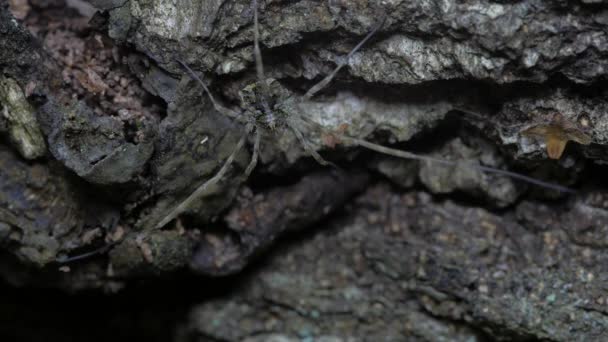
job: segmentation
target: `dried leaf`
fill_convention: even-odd
[[[592,142],[592,138],[588,135],[580,131],[573,130],[573,131],[568,132],[568,133],[570,140],[571,140],[583,145],[588,145]]]
[[[549,158],[554,159],[559,159],[563,153],[567,144],[568,140],[564,140],[552,135],[547,135],[545,139],[546,141],[547,155],[548,153]]]
[[[524,135],[529,136],[544,137],[549,131],[549,126],[537,125],[539,126],[534,126],[525,130],[521,132]]]
[[[592,138],[577,127],[572,123],[559,114],[555,114],[551,122],[546,124],[537,125],[529,128],[521,132],[523,135],[536,137],[544,139],[547,150],[547,155],[552,159],[559,159],[563,153],[568,141],[572,141],[585,145],[592,143]]]

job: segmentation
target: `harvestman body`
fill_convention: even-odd
[[[517,173],[485,166],[470,162],[454,161],[430,157],[388,147],[335,132],[328,132],[325,128],[303,116],[297,117],[282,117],[277,114],[289,99],[280,103],[273,104],[268,100],[269,94],[269,88],[264,72],[261,52],[259,46],[258,0],[253,0],[252,5],[254,12],[254,57],[256,65],[257,81],[260,85],[260,93],[257,108],[248,108],[238,111],[222,106],[213,96],[208,87],[186,63],[180,60],[176,60],[195,81],[199,83],[217,111],[245,125],[245,130],[230,155],[216,174],[202,184],[182,202],[168,213],[154,228],[159,229],[166,225],[186,210],[212,186],[218,183],[226,174],[234,160],[236,155],[244,146],[250,134],[255,134],[252,158],[245,171],[247,177],[257,165],[262,130],[273,132],[279,129],[291,129],[303,148],[318,162],[323,165],[332,164],[326,161],[312,148],[302,132],[294,125],[292,120],[298,119],[316,127],[322,132],[335,137],[340,141],[346,141],[352,144],[383,154],[405,159],[416,160],[451,166],[465,165],[484,172],[498,174],[542,187],[566,193],[576,193],[572,189],[559,185],[543,181]],[[303,100],[308,100],[328,85],[335,76],[348,62],[351,56],[356,52],[384,25],[386,17],[383,17],[379,24],[358,43],[346,57],[339,61],[337,67],[327,76],[308,90],[303,96]],[[119,241],[106,245],[91,252],[75,256],[58,259],[58,263],[67,263],[97,255],[108,250]]]
[[[269,100],[269,86],[264,73],[264,68],[259,43],[260,39],[258,15],[258,0],[253,0],[252,5],[254,12],[254,57],[256,66],[257,82],[260,86],[260,95],[257,99],[260,109],[248,108],[238,111],[222,106],[214,97],[207,86],[193,70],[183,60],[176,60],[194,80],[199,83],[217,111],[245,125],[245,131],[232,152],[220,169],[214,176],[204,182],[189,196],[166,215],[154,228],[160,229],[190,207],[193,202],[205,194],[208,188],[218,183],[227,172],[234,160],[236,155],[245,145],[249,134],[255,134],[252,158],[245,171],[246,178],[257,165],[261,136],[260,130],[273,131],[277,129],[291,129],[303,148],[318,162],[323,165],[332,164],[325,160],[312,148],[302,132],[294,125],[292,120],[298,119],[318,127],[321,131],[334,136],[341,141],[347,141],[352,144],[384,154],[400,158],[416,160],[454,166],[463,162],[446,160],[395,149],[335,132],[326,132],[326,129],[302,116],[298,118],[281,118],[277,116],[277,112],[284,103],[272,104]],[[337,66],[330,74],[309,89],[303,96],[303,100],[308,100],[327,86],[336,75],[348,62],[351,56],[359,50],[384,24],[386,20],[385,15],[376,27],[363,38]],[[485,166],[474,163],[464,163],[468,166],[484,172],[493,173],[520,180],[528,183],[562,192],[573,193],[572,189],[532,178],[518,173]]]

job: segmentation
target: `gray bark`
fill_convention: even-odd
[[[91,21],[96,30],[72,38],[99,42],[99,60],[73,65],[57,46],[50,46],[44,28],[32,33],[11,13],[8,4],[0,4],[0,245],[3,252],[0,275],[14,286],[41,285],[66,289],[116,289],[142,276],[153,282],[180,272],[210,276],[234,275],[241,285],[226,295],[187,303],[189,314],[180,325],[176,340],[396,340],[440,341],[444,340],[529,339],[564,341],[606,339],[605,252],[605,202],[601,176],[607,156],[608,1],[451,1],[261,1],[259,10],[262,54],[269,94],[256,76],[253,48],[253,10],[249,0],[201,0],[195,1],[123,0],[89,2],[101,10]],[[253,153],[253,133],[223,180],[162,231],[154,226],[223,165],[246,130],[245,123],[254,123],[261,136],[259,165],[249,179],[242,175]],[[366,151],[352,141],[336,137],[332,132],[461,162],[453,166],[399,159]],[[473,162],[576,188],[576,195],[565,195],[469,167]],[[303,94],[333,69],[386,15],[386,22],[363,48],[355,53],[327,88],[309,100]],[[135,89],[129,96],[140,99],[133,108],[104,97],[123,81]],[[221,105],[239,113],[237,120],[218,110],[179,61],[194,69]],[[63,12],[64,1],[30,1],[30,14]],[[311,149],[339,166],[320,167],[310,155]],[[85,42],[83,55],[96,56]],[[568,143],[555,161],[555,148]],[[309,150],[293,133],[301,131]],[[273,113],[267,112],[261,102],[267,101]],[[78,14],[66,10],[66,19]]]

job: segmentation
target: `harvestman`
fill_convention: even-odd
[[[234,160],[236,155],[244,146],[250,133],[255,133],[252,157],[244,173],[247,178],[257,165],[260,145],[261,135],[260,131],[265,129],[273,131],[279,126],[286,127],[292,130],[295,136],[305,150],[318,162],[323,165],[331,164],[322,158],[311,146],[297,126],[292,123],[293,117],[287,117],[282,123],[273,110],[279,110],[285,101],[272,105],[269,101],[270,92],[268,83],[264,73],[264,69],[260,46],[260,36],[258,14],[258,0],[253,0],[252,5],[254,12],[254,56],[256,68],[257,82],[260,86],[260,98],[256,99],[262,110],[248,107],[238,111],[223,106],[215,98],[207,86],[195,72],[182,60],[176,60],[195,81],[199,83],[210,100],[215,110],[245,125],[245,131],[229,156],[215,175],[201,184],[196,190],[183,201],[169,212],[154,228],[161,228],[170,222],[190,207],[193,202],[205,194],[208,188],[218,183],[227,172]],[[335,132],[329,132],[324,128],[302,116],[299,119],[316,126],[322,131],[355,145],[384,154],[400,158],[422,161],[454,166],[463,164],[463,162],[453,161],[417,154],[388,147]],[[341,69],[347,64],[350,59],[384,24],[386,20],[386,14],[381,20],[349,53],[346,57],[337,62],[337,67],[328,75],[319,82],[311,87],[303,96],[303,100],[308,100],[327,86]],[[497,174],[520,180],[528,183],[562,192],[573,193],[572,189],[559,185],[543,181],[510,171],[485,166],[470,162],[464,164],[480,171]]]

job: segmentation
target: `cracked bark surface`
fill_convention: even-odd
[[[263,129],[259,164],[250,178],[242,177],[252,153],[253,135],[224,179],[162,231],[153,227],[200,184],[215,174],[245,131],[244,125],[216,111],[208,98],[177,62],[181,59],[202,77],[220,103],[247,116],[262,116],[253,55],[253,13],[249,0],[206,0],[175,2],[156,0],[89,0],[99,11],[83,29],[78,11],[62,1],[12,1],[0,4],[0,245],[0,276],[14,287],[42,286],[72,291],[87,289],[115,291],[143,277],[152,284],[177,276],[172,292],[189,281],[212,288],[230,284],[225,291],[191,296],[171,321],[175,341],[370,341],[603,340],[607,338],[606,251],[606,205],[603,176],[608,132],[606,76],[608,68],[608,2],[599,0],[451,1],[261,1],[260,30],[270,102],[279,123],[277,129]],[[333,132],[460,162],[452,167],[376,155],[326,132]],[[468,167],[467,161],[512,171],[577,189],[576,195],[564,195]],[[311,99],[303,97],[307,90],[329,72],[385,15],[388,19],[375,36],[350,58],[330,86]],[[299,129],[313,148],[340,168],[320,168],[302,147],[287,123]],[[10,309],[27,322],[37,316],[14,306]],[[152,298],[148,311],[161,312]],[[134,314],[118,327],[128,329]],[[52,43],[71,40],[69,47]],[[111,318],[122,314],[107,308]],[[203,277],[231,276],[222,280]]]
[[[245,281],[238,290],[223,297],[203,302],[191,311],[186,329],[190,340],[294,341],[309,338],[331,341],[337,340],[394,341],[409,340],[432,341],[538,340],[570,341],[575,340],[603,340],[608,322],[605,308],[605,252],[581,241],[570,229],[583,210],[598,210],[596,199],[587,199],[569,209],[526,201],[498,215],[487,210],[448,200],[436,201],[426,193],[414,192],[399,193],[383,185],[373,187],[357,199],[346,215],[333,221],[329,228],[306,238],[304,244],[294,240],[269,257],[255,275]]]

